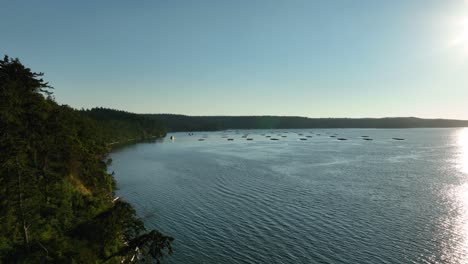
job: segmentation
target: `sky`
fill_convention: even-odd
[[[232,0],[64,1],[14,1],[0,0],[0,54],[18,58],[34,71],[46,73],[44,77],[54,88],[56,102],[77,108],[106,107],[140,113],[171,113],[193,115],[269,115],[323,117],[370,117],[415,116],[425,118],[443,118],[468,119],[468,0],[264,0]]]

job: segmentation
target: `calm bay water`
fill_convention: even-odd
[[[108,170],[114,171],[118,186],[117,195],[132,203],[149,229],[155,228],[175,237],[174,254],[166,263],[396,263],[468,263],[468,129],[391,129],[387,130],[354,129],[302,130],[250,130],[211,132],[198,132],[191,136],[184,133],[172,133],[165,139],[156,143],[141,143],[112,152],[113,165]],[[348,140],[342,141],[332,138],[333,134]],[[368,136],[373,141],[366,141],[360,136]],[[177,137],[175,141],[169,140],[171,134]],[[394,137],[406,139],[397,142]]]

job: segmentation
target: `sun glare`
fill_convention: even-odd
[[[454,26],[455,28],[455,37],[452,39],[451,44],[452,47],[457,47],[463,49],[463,52],[467,54],[468,56],[468,17],[464,17],[462,18],[457,20]]]

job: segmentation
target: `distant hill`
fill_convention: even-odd
[[[192,116],[168,114],[148,114],[146,116],[158,119],[169,131],[188,131],[238,129],[280,129],[303,128],[437,128],[460,127],[468,127],[468,121],[464,120],[436,119],[424,119],[412,117],[380,118],[314,118],[298,117],[276,116]]]

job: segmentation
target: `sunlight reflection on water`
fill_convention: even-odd
[[[458,210],[458,215],[453,233],[453,239],[447,242],[449,247],[449,251],[453,252],[447,261],[450,263],[468,263],[468,251],[467,253],[468,245],[468,182],[464,181],[466,183],[463,183],[455,189],[455,201],[456,205],[455,210]],[[456,138],[458,150],[457,165],[458,168],[462,174],[468,174],[468,128],[464,128],[459,131]]]
[[[458,137],[458,145],[460,149],[459,157],[459,161],[458,162],[462,172],[468,174],[468,128],[464,128],[459,132]]]

